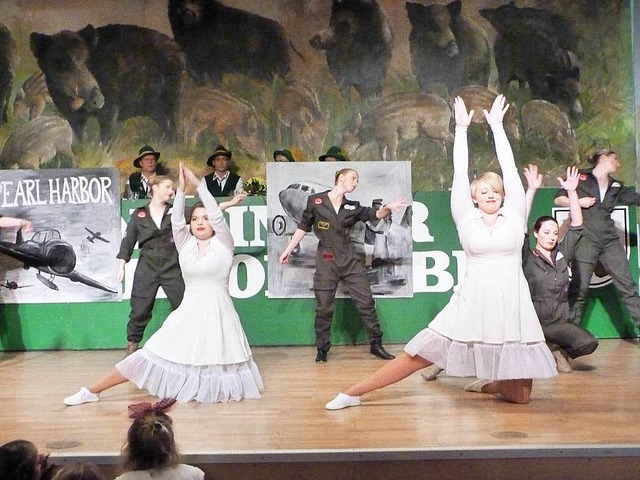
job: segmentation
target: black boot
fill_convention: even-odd
[[[382,359],[386,360],[390,360],[395,358],[395,356],[387,352],[382,345],[381,339],[376,339],[371,342],[370,349],[370,353]]]
[[[317,349],[317,353],[316,355],[315,362],[327,362],[327,350],[319,349]]]

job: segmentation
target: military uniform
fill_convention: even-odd
[[[579,197],[596,197],[596,203],[589,208],[582,209],[583,219],[583,237],[577,246],[572,267],[572,275],[568,296],[572,309],[572,315],[574,323],[580,323],[583,309],[591,278],[596,265],[599,261],[612,278],[613,282],[635,323],[640,325],[640,298],[637,292],[637,286],[631,275],[630,267],[611,214],[617,204],[630,205],[640,205],[640,195],[610,176],[608,187],[603,197],[601,197],[597,180],[593,174],[593,168],[579,170],[579,183],[576,190]],[[567,192],[561,188],[555,196],[567,196]]]
[[[229,172],[225,184],[221,187],[217,177],[215,173],[212,173],[204,177],[207,187],[211,194],[215,197],[233,196],[241,177],[233,172]]]
[[[173,239],[170,210],[171,205],[167,205],[159,229],[150,214],[148,206],[141,207],[134,211],[128,224],[117,258],[129,261],[136,242],[139,244],[140,254],[134,277],[130,303],[131,307],[130,319],[127,326],[127,337],[129,342],[140,342],[147,324],[151,318],[151,314],[158,288],[162,287],[174,310],[181,303],[184,292],[184,285],[178,261],[178,256]]]
[[[582,227],[572,227],[567,233],[565,237],[551,252],[552,262],[548,261],[536,248],[532,250],[529,246],[529,239],[527,234],[523,247],[523,270],[529,286],[533,303],[547,341],[557,345],[567,353],[571,358],[575,358],[592,353],[598,347],[598,340],[589,332],[581,326],[571,321],[571,311],[568,299],[568,289],[570,282],[568,266],[572,260],[577,246],[580,242],[582,234]]]
[[[316,267],[313,286],[316,300],[315,330],[316,334],[316,348],[326,352],[330,347],[330,332],[335,304],[335,295],[340,280],[342,280],[357,307],[369,336],[370,343],[380,342],[382,335],[369,283],[366,277],[362,255],[357,253],[353,241],[350,236],[350,228],[359,221],[365,222],[375,220],[377,208],[362,207],[358,202],[344,198],[337,214],[336,213],[327,191],[309,196],[298,228],[307,232],[313,230],[319,242],[316,254]]]

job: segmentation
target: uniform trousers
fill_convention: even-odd
[[[326,351],[331,347],[330,334],[335,304],[335,298],[338,285],[341,279],[360,314],[362,322],[368,333],[370,343],[381,339],[383,332],[381,331],[369,283],[364,270],[364,263],[360,257],[349,259],[345,265],[338,266],[332,253],[318,251],[316,258],[316,270],[314,274],[314,289],[316,301],[315,331],[316,335],[316,348]]]
[[[612,239],[602,245],[597,245],[588,238],[583,236],[577,247],[572,264],[572,279],[569,287],[568,296],[572,311],[572,322],[580,323],[585,302],[593,272],[598,260],[611,277],[614,284],[635,323],[640,326],[640,298],[637,292],[637,286],[631,275],[629,264],[623,247],[618,239]]]
[[[142,339],[146,327],[149,323],[158,289],[162,287],[173,309],[177,308],[182,301],[184,293],[184,282],[177,262],[169,268],[159,272],[141,262],[136,269],[130,302],[131,310],[127,327],[127,340],[139,343]]]

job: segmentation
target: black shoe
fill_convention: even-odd
[[[327,362],[327,351],[325,350],[318,349],[317,352],[315,360],[315,362]]]
[[[380,342],[375,342],[371,344],[370,349],[370,353],[373,355],[385,360],[390,360],[395,358],[395,356],[387,352],[384,348]]]

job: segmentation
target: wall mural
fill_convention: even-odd
[[[265,165],[276,148],[295,148],[302,158],[312,162],[332,145],[342,146],[352,161],[411,161],[414,190],[448,189],[451,181],[452,125],[451,98],[460,94],[476,112],[476,123],[470,131],[475,170],[497,169],[490,136],[481,114],[498,92],[505,93],[512,105],[505,125],[519,164],[536,163],[552,179],[568,164],[582,160],[597,147],[614,147],[624,162],[621,178],[632,183],[635,164],[630,2],[623,0],[518,0],[456,0],[449,2],[377,0],[221,0],[107,0],[100,2],[6,0],[0,14],[0,168],[118,167],[124,180],[132,170],[131,160],[142,144],[150,144],[163,151],[163,160],[170,167],[185,159],[199,173],[208,173],[205,162],[214,147],[221,143],[234,151],[235,166],[244,177],[265,176]]]

